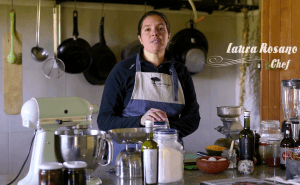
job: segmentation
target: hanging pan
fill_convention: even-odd
[[[111,50],[106,44],[106,42],[104,36],[104,17],[102,17],[100,24],[99,32],[100,42],[96,44],[92,47],[92,63],[88,70],[84,72],[84,75],[86,79],[90,84],[95,85],[100,85],[104,84],[107,77],[110,72],[117,62],[117,60],[114,54]]]
[[[78,38],[79,34],[78,29],[78,14],[77,10],[73,10],[73,19],[74,23],[73,32],[73,38],[70,38],[64,41],[58,46],[57,53],[57,57],[63,61],[65,65],[65,72],[73,74],[81,73],[88,69],[88,68],[91,64],[92,61],[91,48],[87,41],[83,40],[85,39]]]
[[[198,30],[194,28],[194,24],[195,24],[193,20],[190,21],[191,28],[187,28],[176,33],[171,40],[168,46],[169,51],[171,52],[175,59],[179,62],[184,63],[191,75],[194,75],[200,72],[204,69],[207,56],[208,48],[208,42],[204,34]]]

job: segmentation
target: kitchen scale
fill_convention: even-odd
[[[141,152],[138,145],[138,144],[142,144],[146,139],[147,138],[146,133],[147,129],[154,129],[152,128],[122,128],[118,129],[113,129],[108,131],[108,132],[113,140],[114,140],[119,144],[125,144],[126,148],[117,155],[115,163],[116,176],[120,178],[129,178],[129,179],[138,177],[142,177],[142,173]],[[136,148],[135,149],[131,148],[128,148],[128,144],[136,144]]]
[[[98,105],[91,105],[89,102],[82,98],[76,97],[62,97],[60,98],[33,98],[24,103],[21,110],[22,122],[23,126],[29,128],[36,130],[36,135],[34,139],[33,148],[29,170],[26,176],[18,182],[18,185],[39,185],[39,165],[46,162],[58,162],[55,151],[55,136],[54,131],[60,128],[66,127],[70,129],[78,127],[90,128],[92,123],[92,114],[98,111]]]

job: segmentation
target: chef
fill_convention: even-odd
[[[192,133],[198,128],[200,120],[199,107],[192,79],[185,65],[174,60],[170,52],[165,49],[170,39],[170,25],[166,17],[163,13],[155,11],[150,11],[143,15],[138,24],[138,38],[142,46],[138,54],[133,57],[120,62],[116,65],[110,73],[106,81],[99,112],[97,122],[99,129],[106,131],[111,129],[141,127],[145,126],[145,120],[152,120],[156,122],[160,122],[164,121],[168,122],[170,127],[178,130],[180,139]],[[114,161],[119,152],[125,149],[125,145],[114,143]]]

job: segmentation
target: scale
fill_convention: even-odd
[[[113,140],[114,140],[119,144],[126,144],[126,148],[117,155],[115,163],[116,172],[116,176],[120,178],[129,178],[129,179],[133,178],[142,177],[142,173],[141,152],[138,145],[138,144],[142,144],[146,139],[147,138],[146,133],[147,129],[154,129],[152,128],[122,128],[118,129],[113,129],[108,131],[108,132]],[[128,148],[128,144],[136,144],[136,148],[135,149],[131,148]]]

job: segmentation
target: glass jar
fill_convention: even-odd
[[[260,129],[260,133],[261,137],[267,137],[272,136],[281,135],[280,124],[281,123],[277,120],[263,120],[262,122],[261,120]]]
[[[87,169],[87,163],[82,161],[67,161],[69,162],[64,162],[63,165],[65,169],[64,172],[64,184],[71,185],[87,185],[87,172],[86,167]]]
[[[280,142],[282,141],[275,138],[270,138],[268,143],[268,147],[270,152],[269,156],[268,154],[266,160],[268,166],[272,167],[276,167],[280,166]]]
[[[62,170],[63,166],[61,163],[57,162],[47,162],[39,165],[39,185],[54,185],[52,184],[59,185],[63,185],[63,174]]]
[[[267,164],[267,161],[266,160],[268,155],[270,155],[270,147],[268,147],[268,140],[264,140],[262,137],[259,143],[259,148],[258,146],[259,153],[261,157],[261,164]]]
[[[222,152],[221,156],[226,157],[229,159],[230,163],[228,167],[229,169],[234,168],[238,167],[236,166],[237,160],[236,150],[234,149],[233,149],[231,154],[230,155],[230,150],[228,149],[224,149]]]
[[[174,129],[161,129],[159,130],[155,130],[154,132],[153,139],[158,145],[159,150],[158,163],[158,183],[161,184],[167,184],[172,183],[179,182],[183,181],[184,165],[184,152],[183,147],[178,141],[178,131]]]

